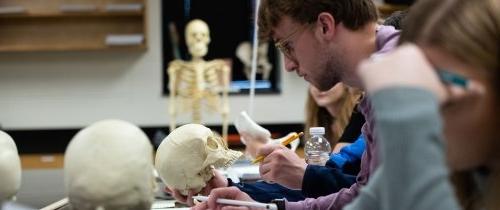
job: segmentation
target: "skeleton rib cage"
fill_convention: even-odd
[[[175,129],[176,122],[176,115],[181,113],[192,112],[192,123],[201,123],[201,116],[202,108],[206,107],[208,111],[222,114],[223,124],[223,136],[225,140],[227,136],[227,116],[229,111],[227,98],[227,94],[229,90],[229,69],[228,64],[224,61],[219,59],[217,60],[207,61],[201,60],[188,62],[179,60],[172,61],[169,65],[168,72],[170,80],[169,82],[170,96],[169,113],[171,118],[170,122],[170,130]]]

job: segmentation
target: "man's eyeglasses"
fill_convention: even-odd
[[[292,32],[284,38],[280,40],[275,43],[275,47],[283,53],[284,55],[285,56],[290,59],[294,58],[293,51],[293,50],[290,45],[290,39],[296,34],[303,29],[302,27],[298,27],[297,29]]]

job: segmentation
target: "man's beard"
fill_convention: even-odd
[[[326,91],[330,89],[338,83],[343,81],[344,76],[347,69],[344,62],[344,56],[333,49],[329,54],[323,54],[325,57],[321,58],[326,60],[322,68],[326,68],[323,70],[324,75],[319,75],[319,79],[320,81],[317,88],[322,91]]]

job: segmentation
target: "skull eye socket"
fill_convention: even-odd
[[[216,137],[212,136],[209,136],[207,140],[207,146],[211,149],[218,149],[219,146],[217,142],[214,138]]]

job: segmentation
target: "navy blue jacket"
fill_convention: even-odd
[[[236,186],[242,191],[246,193],[255,200],[259,202],[269,202],[274,199],[279,198],[285,198],[289,201],[296,201],[303,200],[307,197],[315,198],[337,192],[341,189],[349,187],[356,181],[356,176],[344,173],[343,169],[354,161],[359,161],[364,150],[364,140],[361,135],[354,143],[345,147],[337,154],[332,154],[326,165],[327,166],[320,166],[308,165],[303,178],[302,190],[293,190],[275,183],[271,184],[263,181],[259,181],[254,183],[233,183],[229,178],[229,186]]]

